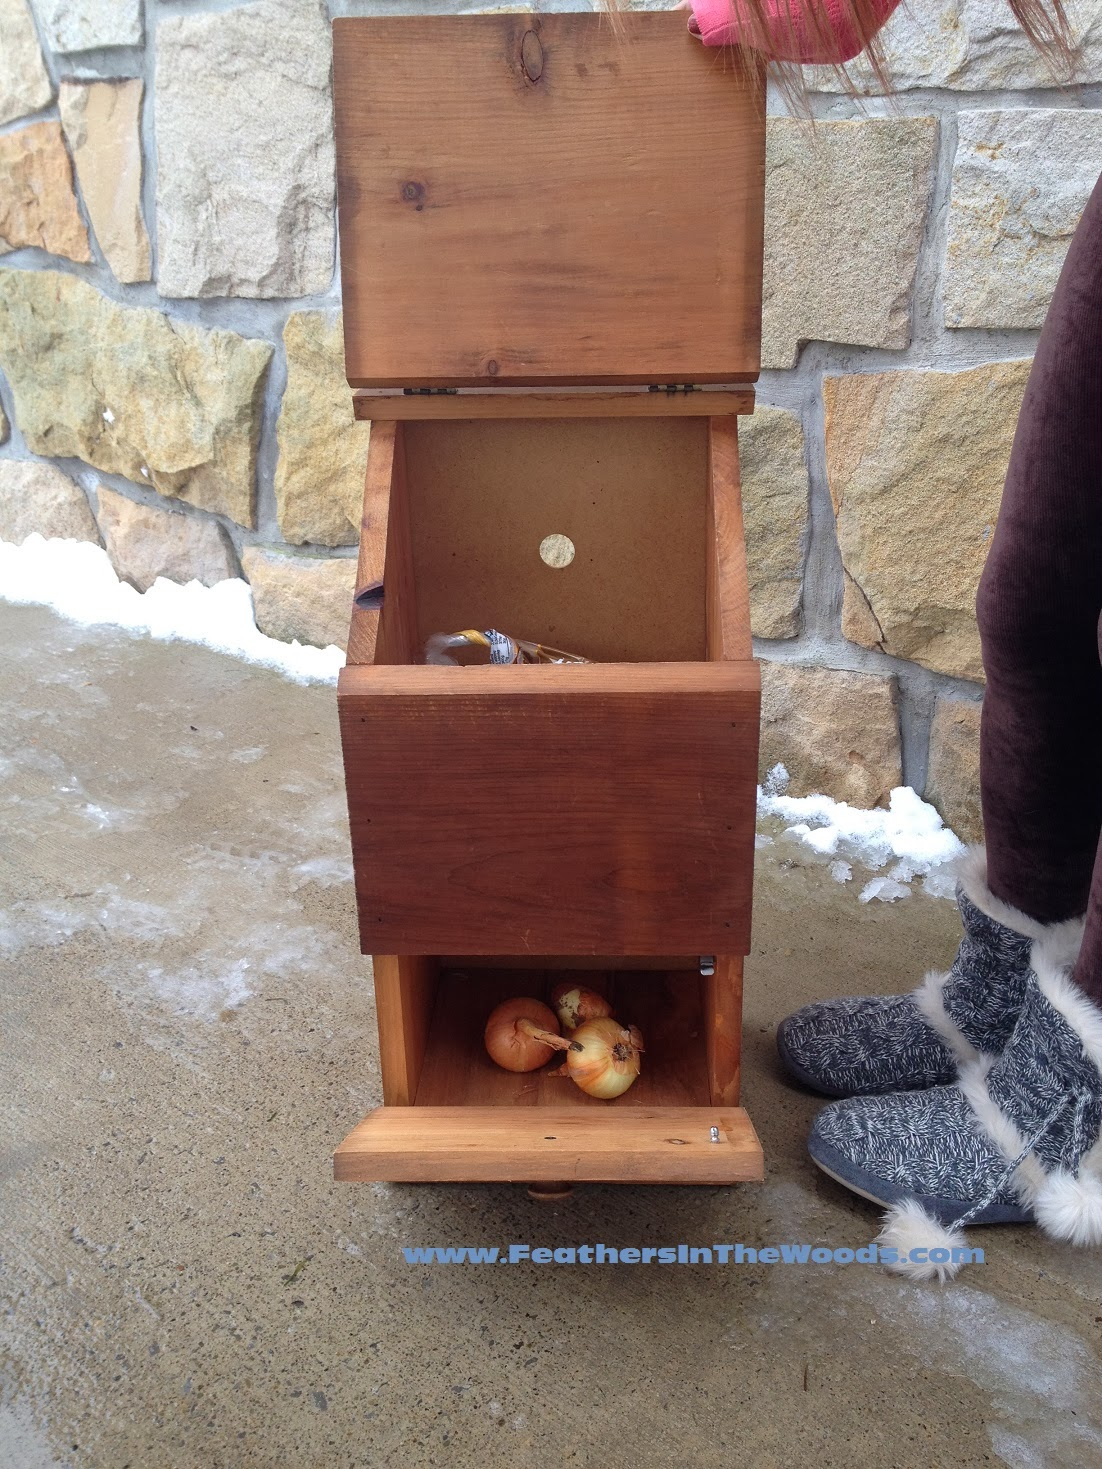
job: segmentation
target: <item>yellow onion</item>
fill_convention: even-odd
[[[547,1006],[537,999],[522,997],[504,1001],[494,1009],[487,1021],[484,1033],[484,1044],[492,1060],[504,1069],[514,1072],[527,1072],[537,1069],[551,1058],[554,1049],[553,1042],[560,1041],[557,1018]]]
[[[636,1026],[625,1027],[610,1016],[588,1021],[578,1027],[568,1039],[545,1032],[540,1038],[555,1049],[565,1051],[565,1062],[561,1074],[568,1075],[586,1094],[602,1099],[613,1099],[625,1093],[640,1073],[640,1056],[644,1049],[643,1038]]]
[[[563,1033],[568,1035],[574,1032],[578,1026],[589,1020],[612,1016],[612,1007],[605,997],[594,990],[582,987],[572,980],[562,980],[555,985],[551,993],[551,1005],[558,1017]]]

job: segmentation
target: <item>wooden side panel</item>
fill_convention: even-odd
[[[497,392],[432,395],[379,394],[360,391],[352,393],[355,419],[366,421],[465,419],[482,421],[515,418],[635,418],[708,417],[731,414],[747,415],[753,413],[756,391],[751,387],[716,391],[670,392]]]
[[[347,667],[340,676],[339,700],[362,942],[365,952],[472,953],[658,954],[744,951],[748,944],[760,685],[756,663],[442,668]]]
[[[749,590],[740,484],[737,416],[711,418],[709,425],[709,455],[707,581],[707,656],[713,660],[749,659],[753,657],[750,625]]]
[[[690,38],[682,14],[628,14],[619,33],[599,14],[574,14],[338,19],[334,24],[334,83],[346,368],[352,386],[733,383],[756,379],[760,357],[764,192],[764,74]]]
[[[355,596],[349,634],[347,661],[351,664],[367,664],[375,661],[387,548],[388,526],[394,482],[398,427],[395,423],[383,422],[371,434],[367,461]]]
[[[437,965],[435,960],[422,956],[374,955],[373,966],[384,1102],[388,1105],[412,1105],[420,1082],[437,987]]]
[[[712,417],[709,426],[709,462],[707,632],[708,657],[715,661],[748,660],[752,658],[748,576],[741,499],[737,423],[735,416]],[[710,1095],[713,1104],[737,1105],[740,1093],[743,987],[743,957],[729,950],[716,956],[714,974],[703,979],[704,1026]],[[750,733],[755,769],[757,763],[758,725]],[[741,858],[752,873],[752,845]]]
[[[716,956],[715,973],[702,979],[705,1036],[710,1100],[717,1105],[737,1105],[740,1093],[743,987],[743,956]]]
[[[741,1108],[713,1107],[626,1108],[614,1102],[593,1108],[514,1107],[381,1107],[369,1115],[339,1146],[334,1157],[334,1177],[339,1181],[452,1182],[524,1181],[529,1182],[577,1181],[682,1184],[726,1184],[763,1179],[762,1148],[747,1114]]]

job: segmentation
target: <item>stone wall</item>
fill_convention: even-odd
[[[143,589],[158,575],[208,582],[239,573],[251,580],[259,625],[274,636],[326,643],[340,636],[350,591],[368,427],[352,423],[341,367],[328,23],[331,15],[476,10],[479,4],[377,0],[0,0],[0,348],[0,538],[18,540],[33,531],[102,540],[120,575]],[[1013,23],[1006,0],[918,0],[886,32],[898,97],[882,99],[865,67],[852,68],[862,99],[849,97],[831,71],[812,72],[814,132],[770,102],[762,408],[742,429],[754,634],[766,664],[763,759],[788,765],[794,793],[820,789],[861,804],[880,802],[901,779],[927,794],[964,836],[978,836],[977,744],[982,675],[973,606],[1031,354],[1068,241],[1102,163],[1102,2],[1080,4],[1081,86],[1060,92]],[[545,0],[542,9],[590,8],[581,0]]]

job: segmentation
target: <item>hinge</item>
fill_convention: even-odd
[[[403,394],[409,396],[430,396],[457,395],[459,389],[453,388],[413,387],[404,387]]]
[[[665,392],[669,397],[679,393],[688,394],[699,390],[698,385],[686,384],[681,385],[673,384],[651,384],[647,390],[652,393]]]

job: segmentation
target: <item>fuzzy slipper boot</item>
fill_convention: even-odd
[[[982,848],[969,852],[958,873],[957,901],[965,934],[952,967],[947,973],[930,972],[916,991],[905,995],[837,999],[810,1004],[780,1023],[776,1043],[784,1066],[797,1081],[822,1094],[835,1097],[862,1096],[924,1089],[955,1081],[959,1066],[1001,1053],[1013,1032],[1024,996],[1032,943],[1043,938],[1051,942],[1062,962],[1073,964],[1082,940],[1083,919],[1045,926],[995,897],[987,887],[985,854]]]
[[[1007,1046],[997,1059],[982,1057],[962,1067],[958,1085],[892,1095],[848,1099],[826,1107],[813,1124],[808,1148],[815,1163],[843,1185],[871,1200],[891,1206],[879,1243],[898,1252],[892,1268],[919,1279],[954,1275],[967,1244],[962,1231],[965,1224],[1034,1221],[1051,1237],[1079,1244],[1102,1244],[1102,1012],[1073,984],[1061,947],[1049,937],[1035,943],[1019,1016]],[[928,1258],[913,1262],[908,1256],[920,1247]]]

